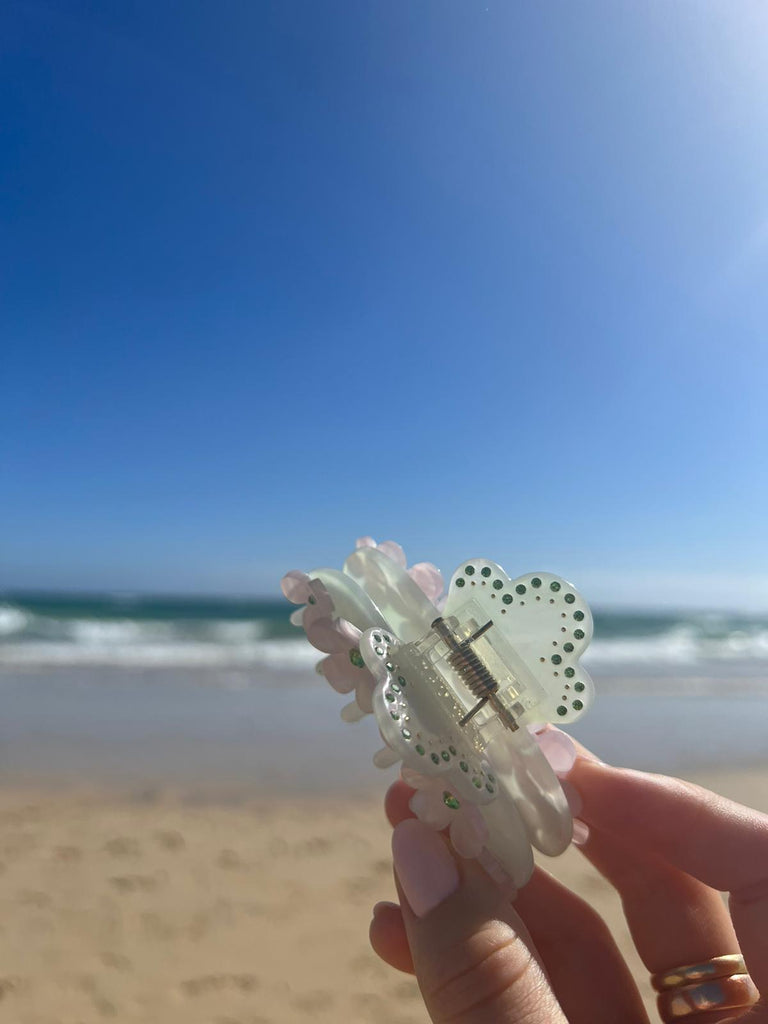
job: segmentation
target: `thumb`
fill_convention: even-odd
[[[417,977],[428,1012],[434,1024],[546,1024],[568,1024],[553,993],[523,923],[501,891],[477,862],[455,858],[442,836],[416,819],[406,819],[395,827],[392,840],[393,858],[404,923]]]

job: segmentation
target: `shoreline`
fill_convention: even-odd
[[[389,774],[373,767],[372,756],[383,745],[372,716],[352,726],[339,720],[339,711],[347,699],[333,692],[322,679],[288,672],[255,680],[243,674],[104,671],[60,671],[53,673],[19,673],[2,669],[0,675],[3,715],[0,719],[0,785],[75,786],[93,784],[123,788],[178,786],[225,790],[251,787],[264,794],[335,796],[363,796],[382,792]],[[609,762],[667,774],[760,765],[766,756],[765,737],[768,733],[768,702],[760,691],[747,692],[721,680],[706,681],[718,693],[670,694],[655,680],[640,681],[631,689],[623,679],[600,679],[594,707],[568,732]]]

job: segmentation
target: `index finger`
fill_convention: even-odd
[[[568,776],[581,794],[584,805],[581,815],[588,824],[618,836],[634,848],[654,854],[713,888],[731,893],[731,913],[747,965],[758,988],[764,993],[768,992],[768,816],[681,780],[611,767],[579,757]]]

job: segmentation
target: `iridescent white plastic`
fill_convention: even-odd
[[[562,787],[541,745],[531,731],[536,722],[570,723],[580,717],[593,701],[593,682],[578,663],[592,636],[592,618],[585,601],[567,581],[548,573],[527,574],[512,581],[497,564],[474,558],[455,570],[442,612],[436,602],[441,580],[435,568],[426,562],[407,570],[402,549],[392,541],[378,546],[365,537],[340,572],[326,569],[287,575],[283,589],[290,601],[309,601],[302,620],[312,644],[331,654],[318,666],[336,689],[357,695],[341,712],[346,721],[356,721],[372,708],[386,747],[373,757],[382,769],[402,760],[402,776],[418,791],[411,808],[433,828],[449,827],[450,838],[461,856],[478,856],[482,863],[498,862],[518,887],[526,883],[533,868],[532,846],[549,856],[563,852],[572,837],[572,819]]]

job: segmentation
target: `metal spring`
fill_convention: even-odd
[[[468,647],[463,647],[450,653],[448,657],[448,662],[459,675],[475,696],[479,698],[487,698],[498,689],[498,682],[493,676],[474,651]]]

